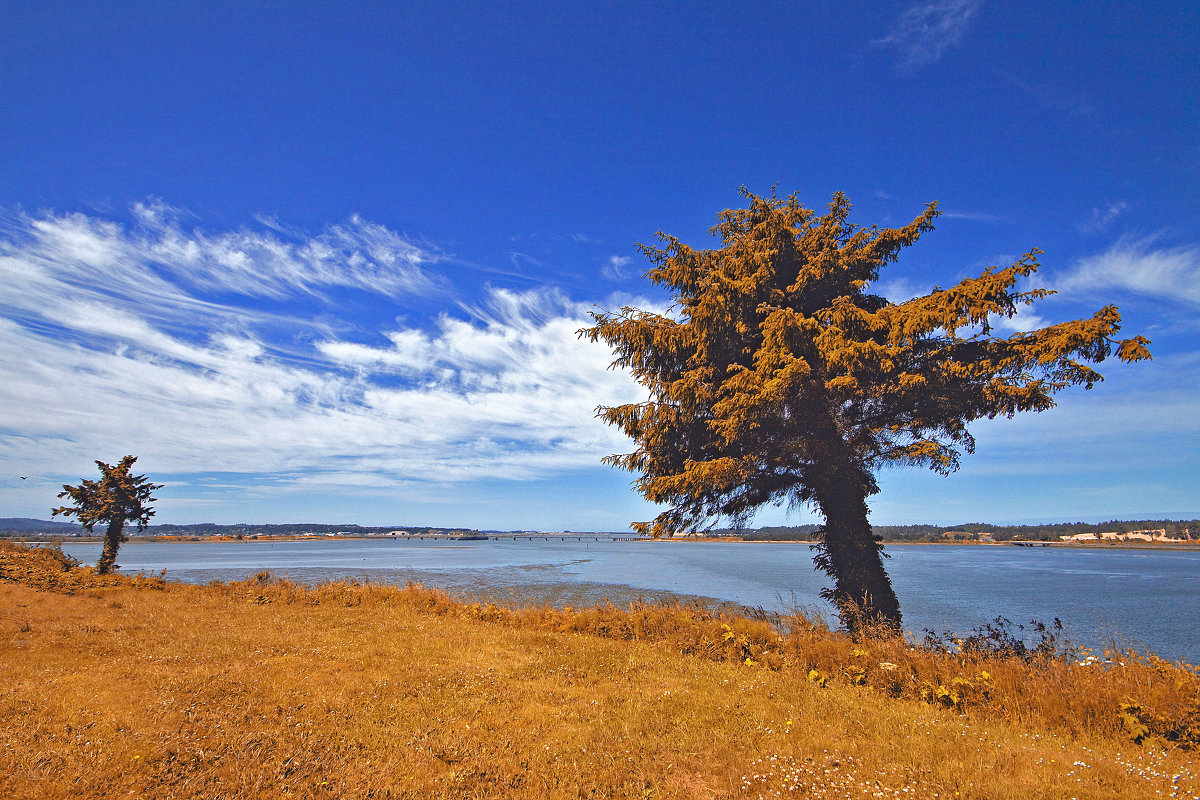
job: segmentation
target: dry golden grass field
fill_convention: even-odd
[[[511,609],[458,601],[428,589],[334,584],[308,588],[262,576],[242,583],[191,586],[149,578],[98,576],[50,550],[0,546],[0,798],[757,798],[1193,798],[1200,794],[1194,748],[1200,741],[1200,676],[1194,668],[1127,653],[1110,665],[1080,665],[1076,659],[936,652],[898,640],[852,640],[801,617],[775,624],[686,606]]]

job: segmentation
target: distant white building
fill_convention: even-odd
[[[1084,533],[1060,536],[1060,541],[1071,542],[1112,541],[1131,541],[1165,542],[1170,543],[1187,541],[1183,539],[1168,537],[1165,529],[1152,529],[1122,533],[1118,532]]]

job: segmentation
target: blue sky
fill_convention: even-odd
[[[46,1],[0,3],[0,339],[0,516],[48,517],[60,484],[94,473],[93,460],[139,455],[138,468],[160,482],[159,522],[315,521],[518,528],[621,529],[656,512],[598,459],[631,445],[593,418],[593,408],[642,396],[627,376],[606,369],[611,354],[574,336],[590,308],[663,304],[633,246],[661,229],[701,247],[718,211],[742,203],[736,188],[798,194],[813,208],[844,190],[860,224],[902,225],[935,199],[945,212],[934,230],[881,275],[881,291],[900,300],[1042,248],[1039,284],[1059,292],[1014,322],[1019,328],[1074,318],[1114,301],[1124,313],[1124,333],[1152,338],[1153,363],[1104,365],[1105,384],[1061,394],[1055,411],[974,425],[979,450],[949,479],[917,471],[885,471],[871,509],[876,523],[1054,520],[1200,513],[1200,39],[1200,8],[1182,3],[815,2],[811,3],[78,3]],[[812,514],[768,509],[759,523],[811,522]]]

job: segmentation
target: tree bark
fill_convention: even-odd
[[[822,596],[836,607],[843,627],[854,635],[868,630],[894,635],[902,634],[899,604],[882,561],[882,547],[874,535],[867,516],[866,497],[874,482],[869,474],[857,466],[845,464],[838,468],[825,471],[815,483],[815,499],[826,520],[816,558],[816,564],[834,579],[834,587],[823,591]]]
[[[114,567],[120,545],[125,539],[123,533],[124,519],[111,520],[105,535],[104,545],[101,557],[97,565],[97,573],[106,575]]]

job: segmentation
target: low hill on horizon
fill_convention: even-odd
[[[74,532],[81,531],[81,524],[73,523],[27,518],[0,518],[0,532]]]

